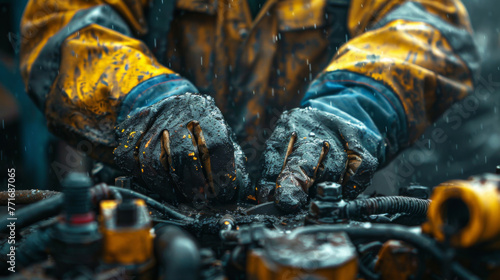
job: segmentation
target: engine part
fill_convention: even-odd
[[[418,279],[434,277],[438,279],[497,279],[499,274],[500,255],[497,251],[500,239],[479,236],[472,245],[458,249],[453,248],[452,238],[460,233],[456,226],[471,221],[462,218],[470,211],[467,198],[486,221],[482,221],[483,230],[487,232],[496,229],[493,214],[500,205],[496,188],[500,185],[500,176],[489,175],[438,187],[433,197],[441,192],[446,201],[432,200],[430,208],[436,201],[440,203],[438,214],[442,215],[441,233],[445,236],[442,240],[423,234],[420,227],[406,227],[390,224],[358,223],[365,220],[380,222],[401,222],[394,217],[408,216],[425,217],[429,200],[424,199],[426,187],[412,186],[400,191],[405,197],[388,197],[360,198],[349,201],[342,200],[341,186],[334,183],[322,183],[313,191],[310,209],[299,214],[287,215],[280,213],[272,202],[252,207],[246,204],[218,205],[198,211],[180,204],[178,209],[126,188],[128,178],[117,178],[116,183],[122,187],[101,184],[91,187],[86,175],[73,175],[64,180],[64,193],[30,205],[16,212],[23,219],[15,226],[18,231],[16,266],[24,273],[44,279],[56,277],[114,279],[133,277],[137,279],[151,279],[158,276],[162,279],[190,279],[211,280],[234,279],[350,279],[361,278],[369,280],[398,279]],[[98,232],[91,205],[100,205],[99,228],[103,238]],[[24,227],[60,213],[62,208],[62,215],[29,228]],[[4,255],[6,246],[1,246],[0,253]],[[434,236],[434,231],[425,231]],[[468,231],[468,225],[461,230]]]
[[[158,263],[159,271],[158,279],[165,280],[181,279],[188,280],[196,280],[199,276],[201,264],[201,260],[199,248],[193,239],[186,232],[175,226],[168,225],[159,229],[154,244],[156,258]]]
[[[395,240],[390,240],[384,243],[378,255],[378,259],[375,266],[375,271],[379,272],[382,279],[398,279],[402,280],[421,279],[423,275],[417,275],[419,264],[419,259],[418,252],[415,248],[408,245],[403,242]]]
[[[318,185],[316,192],[316,199],[312,200],[309,209],[309,214],[307,217],[307,222],[311,224],[324,223],[334,223],[345,222],[347,218],[345,211],[347,204],[342,198],[342,187],[339,183],[323,182]]]
[[[133,265],[137,265],[145,263],[151,260],[153,256],[153,236],[151,232],[152,224],[147,208],[143,200],[138,199],[134,200],[126,200],[121,203],[117,203],[117,201],[102,201],[100,207],[101,212],[100,221],[101,230],[103,237],[103,260],[107,263],[112,264]]]
[[[153,255],[153,236],[151,233],[151,221],[145,202],[139,198],[135,200],[126,200],[121,203],[113,200],[106,200],[101,202],[101,208],[100,224],[104,242],[103,255],[103,260],[107,263],[112,264],[133,265],[137,265],[145,263],[151,260]]]
[[[58,278],[74,278],[82,276],[86,278],[93,274],[99,263],[102,245],[102,237],[98,230],[98,225],[94,218],[94,214],[91,209],[91,198],[90,189],[92,186],[92,182],[89,177],[81,173],[71,173],[62,181],[64,197],[63,207],[63,213],[59,220],[51,232],[52,241],[49,249],[55,261],[56,266],[55,273]]]
[[[358,199],[347,202],[342,199],[342,188],[340,184],[328,182],[318,184],[316,198],[311,202],[307,219],[307,223],[316,224],[341,223],[349,220],[362,221],[370,220],[371,221],[378,221],[374,219],[369,216],[386,214],[393,215],[410,215],[414,224],[420,224],[426,217],[429,200],[411,197],[393,196],[378,197],[363,199]],[[389,219],[378,219],[378,220],[385,221]]]
[[[16,211],[17,222],[16,227],[19,230],[32,225],[43,220],[53,217],[59,214],[63,208],[64,198],[62,193],[54,192],[52,196],[42,199]],[[119,192],[115,190],[110,190],[106,184],[98,184],[90,189],[90,192],[93,204],[97,205],[99,201],[106,199],[112,199],[121,200],[121,196]],[[8,221],[7,216],[3,216],[0,220],[0,233],[7,233],[8,229],[7,227]],[[37,190],[26,190],[26,192],[34,192]],[[19,191],[16,191],[16,197],[17,195]]]
[[[268,280],[275,279],[356,279],[357,273],[357,255],[354,247],[350,242],[348,237],[342,233],[319,233],[321,234],[302,236],[299,238],[291,238],[285,235],[266,239],[262,248],[256,248],[249,251],[247,262],[247,279],[253,280],[256,279]]]
[[[410,197],[394,196],[387,196],[383,197],[378,197],[365,199],[351,200],[345,208],[347,218],[357,220],[360,218],[372,215],[383,214],[398,214],[398,213],[411,215],[414,220],[419,220],[418,224],[420,224],[426,216],[429,204],[429,200]]]
[[[368,223],[355,226],[339,224],[337,225],[318,225],[300,228],[293,231],[289,237],[296,238],[301,235],[312,234],[316,234],[320,232],[345,232],[352,240],[360,238],[371,240],[385,241],[393,239],[403,241],[413,246],[417,249],[429,254],[442,264],[445,263],[450,266],[449,270],[462,279],[480,279],[456,262],[450,262],[449,256],[439,248],[437,242],[430,238],[417,232],[414,228],[397,225],[371,224]],[[442,268],[448,270],[448,267]]]
[[[423,231],[432,235],[439,241],[444,241],[449,237],[451,244],[457,247],[466,248],[481,244],[488,243],[499,240],[500,230],[499,216],[500,210],[500,176],[494,175],[485,175],[480,177],[473,177],[468,180],[457,180],[444,183],[435,188],[431,197],[432,203],[428,212],[428,222],[422,226]],[[498,248],[498,246],[489,246],[490,249],[494,248]]]

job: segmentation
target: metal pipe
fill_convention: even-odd
[[[15,204],[30,204],[60,194],[60,193],[56,191],[44,190],[33,189],[31,190],[15,190]],[[10,196],[11,192],[3,191],[0,194],[0,206],[7,206]]]

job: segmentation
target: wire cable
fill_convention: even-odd
[[[186,215],[179,212],[172,207],[161,203],[147,196],[132,190],[117,187],[113,186],[107,186],[111,190],[116,190],[124,196],[142,199],[144,200],[146,204],[157,210],[162,213],[170,217],[178,220],[189,221],[190,223],[194,219]]]

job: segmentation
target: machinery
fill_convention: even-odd
[[[334,183],[319,183],[308,210],[292,215],[283,215],[272,202],[256,205],[242,203],[195,210],[185,205],[170,205],[153,199],[151,195],[142,193],[140,185],[131,177],[116,177],[115,186],[94,183],[88,176],[71,172],[63,182],[63,192],[32,193],[20,191],[16,194],[30,204],[16,211],[15,230],[10,226],[8,216],[0,218],[2,239],[0,273],[13,279],[196,279],[207,280],[230,279],[500,279],[500,175],[488,174],[464,180],[445,182],[430,191],[423,186],[412,186],[402,189],[399,196],[362,197],[349,201],[342,199],[341,185]],[[15,254],[15,273],[9,272],[9,255]],[[4,193],[0,198],[0,202],[6,205],[7,197]]]

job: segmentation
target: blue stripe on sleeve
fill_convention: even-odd
[[[198,93],[198,91],[192,83],[176,74],[170,74],[166,75],[162,75],[151,78],[139,84],[131,90],[129,94],[126,95],[122,103],[119,115],[117,121],[119,123],[125,119],[129,115],[133,115],[138,109],[152,105],[162,100],[171,96],[184,94],[185,92]]]
[[[301,106],[306,107],[312,107],[327,112],[338,115],[346,119],[351,118],[358,120],[367,126],[371,131],[367,132],[379,134],[387,143],[387,154],[391,156],[398,152],[400,148],[408,146],[408,136],[406,116],[402,103],[394,92],[379,82],[365,76],[347,71],[335,71],[321,74],[310,86],[301,102]]]

